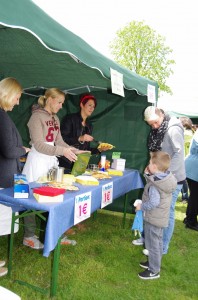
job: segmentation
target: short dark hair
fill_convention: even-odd
[[[188,129],[192,129],[193,124],[190,118],[188,117],[181,117],[179,118],[184,128]]]

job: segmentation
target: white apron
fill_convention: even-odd
[[[47,177],[48,170],[54,167],[57,168],[58,166],[58,160],[56,156],[52,156],[43,154],[39,152],[32,146],[31,150],[28,154],[26,162],[23,169],[22,173],[26,175],[28,182],[31,182],[36,181],[40,178],[45,177]],[[54,145],[54,143],[48,143],[46,144]]]

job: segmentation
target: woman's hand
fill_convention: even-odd
[[[88,153],[91,153],[91,151],[85,150],[81,150],[77,149],[72,151],[76,154]]]
[[[31,152],[31,149],[27,147],[24,147],[23,145],[22,149],[23,147],[27,154],[30,150]]]
[[[72,162],[75,162],[77,160],[77,156],[75,155],[74,150],[76,148],[65,148],[64,151],[63,155]],[[76,150],[78,150],[77,148]]]

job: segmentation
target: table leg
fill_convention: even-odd
[[[97,210],[93,212],[93,219],[96,219],[97,215]]]
[[[57,244],[56,249],[55,247],[53,255],[52,270],[51,282],[50,291],[50,296],[53,297],[56,295],[57,289],[58,273],[59,265],[60,253],[61,241],[61,237],[60,237]]]
[[[11,276],[12,266],[13,249],[14,235],[14,230],[15,222],[18,217],[19,216],[15,216],[15,213],[12,213],[12,219],[11,228],[11,232],[9,240],[9,249],[8,254],[9,252],[8,257],[8,276]]]
[[[128,200],[128,194],[129,193],[125,194],[124,203],[124,208],[123,223],[123,228],[125,228],[126,220],[126,215]]]
[[[29,210],[31,211],[26,211],[19,215],[15,215],[14,211],[12,214],[11,232],[9,240],[8,261],[8,275],[11,276],[12,266],[13,253],[14,233],[14,228],[16,220],[29,215],[36,215],[43,220],[47,220],[46,219],[42,214],[47,212],[45,211],[39,211]],[[26,282],[19,280],[14,280],[14,282],[16,282],[22,285],[23,285],[27,286],[44,294],[48,294],[49,292],[49,287],[48,289],[44,289],[30,284]],[[56,291],[57,281],[57,276],[58,270],[56,270],[58,267],[58,261],[56,258],[57,263],[55,265],[54,263],[56,272],[54,272],[55,279],[51,282],[54,282],[53,286],[55,287],[55,291]],[[55,252],[57,252],[56,256],[59,260],[60,248],[58,252],[58,250]],[[52,278],[53,276],[53,271],[52,273]]]

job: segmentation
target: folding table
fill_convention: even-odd
[[[51,251],[53,251],[53,257],[50,290],[50,297],[56,296],[60,251],[60,244],[61,238],[65,231],[66,231],[74,225],[75,202],[76,196],[90,192],[91,192],[91,214],[101,208],[101,202],[103,186],[109,183],[113,183],[113,192],[112,198],[115,199],[125,194],[124,209],[123,207],[124,218],[125,220],[127,203],[127,194],[132,190],[143,188],[143,183],[140,175],[137,170],[128,169],[123,172],[123,176],[113,176],[109,179],[101,180],[99,185],[93,186],[76,185],[79,187],[79,191],[67,191],[64,195],[64,201],[60,203],[38,203],[33,195],[32,190],[35,186],[39,186],[39,184],[35,182],[30,184],[30,194],[28,199],[16,199],[12,196],[14,195],[13,188],[4,189],[0,191],[0,203],[12,207],[13,211],[12,226],[9,251],[8,274],[11,275],[13,251],[14,223],[17,219],[28,214],[33,214],[37,215],[42,219],[46,221],[46,225],[44,239],[44,243],[43,256],[48,257]],[[19,211],[23,212],[19,216],[15,216],[15,211]],[[45,218],[46,211],[48,214],[48,219]],[[41,291],[40,287],[35,287],[36,289]]]

